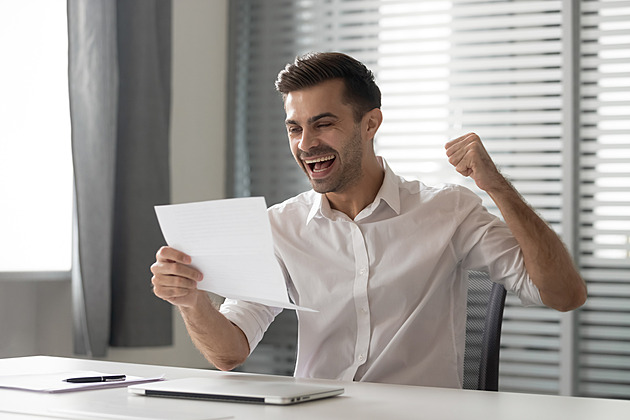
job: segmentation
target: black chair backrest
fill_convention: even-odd
[[[464,364],[464,389],[472,389],[492,391],[498,391],[499,361],[501,330],[506,293],[505,288],[501,285],[491,282],[487,273],[472,271],[468,273],[468,288],[466,334]]]

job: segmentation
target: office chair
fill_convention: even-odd
[[[502,285],[491,282],[487,273],[472,271],[468,273],[468,286],[466,333],[464,363],[464,378],[463,385],[464,389],[471,389],[493,391],[498,391],[499,362],[500,342],[506,291]]]

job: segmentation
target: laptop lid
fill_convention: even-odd
[[[314,385],[271,378],[258,377],[252,378],[228,377],[224,376],[220,378],[191,378],[179,379],[129,386],[128,391],[135,394],[150,396],[196,399],[202,400],[284,405],[297,403],[339,395],[345,391],[343,387],[318,384]]]

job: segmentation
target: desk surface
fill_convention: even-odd
[[[368,419],[489,420],[532,419],[536,420],[557,419],[587,420],[600,419],[630,419],[630,401],[461,390],[366,383],[343,383],[345,393],[337,397],[289,406],[269,406],[239,403],[211,402],[130,395],[125,388],[119,388],[74,392],[63,394],[46,394],[23,391],[0,389],[0,419],[36,419],[59,418],[82,419],[161,419],[194,420],[223,418],[244,419],[304,420],[313,419]],[[138,376],[154,376],[164,374],[167,379],[190,377],[214,377],[222,375],[251,375],[204,370],[41,356],[0,359],[0,374],[48,373],[79,370],[90,370],[106,372],[118,372]],[[277,380],[324,383],[332,381],[304,380],[277,376]]]

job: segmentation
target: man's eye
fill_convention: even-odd
[[[288,132],[291,134],[295,134],[301,132],[301,128],[299,127],[288,127]]]

